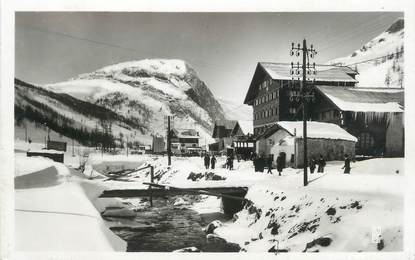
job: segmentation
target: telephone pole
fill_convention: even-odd
[[[128,143],[128,133],[126,136],[126,148],[127,158],[128,156],[129,151],[128,148],[129,150]]]
[[[291,75],[297,74],[298,75],[302,74],[301,91],[300,97],[298,97],[301,102],[302,106],[303,128],[303,182],[304,186],[308,186],[308,175],[307,171],[308,167],[307,148],[307,103],[312,99],[314,99],[314,95],[311,93],[313,84],[309,84],[312,86],[308,86],[307,82],[307,75],[313,74],[316,75],[315,62],[311,66],[308,61],[309,57],[313,58],[317,53],[315,49],[313,49],[313,44],[309,50],[307,47],[306,40],[304,38],[302,48],[299,43],[296,48],[292,42],[291,53],[290,51],[291,56],[300,56],[302,53],[302,61],[301,68],[299,62],[295,65],[291,61]],[[298,76],[297,79],[299,82],[300,78]],[[294,82],[294,75],[292,79]],[[300,68],[302,72],[300,74]],[[313,78],[313,83],[315,80]],[[313,73],[310,71],[313,70]]]

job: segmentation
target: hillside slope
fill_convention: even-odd
[[[363,87],[403,87],[404,63],[404,18],[399,18],[385,31],[364,45],[358,50],[354,51],[351,55],[344,57],[335,59],[328,62],[330,64],[348,65],[358,70],[357,80],[359,81],[358,86]]]
[[[108,127],[112,136],[125,139],[128,135],[130,141],[136,141],[146,144],[151,144],[151,134],[165,135],[165,115],[173,115],[173,126],[179,128],[193,128],[200,133],[202,143],[211,141],[210,134],[214,121],[225,118],[223,109],[206,85],[198,77],[195,71],[182,60],[168,60],[156,59],[127,62],[108,66],[93,72],[80,75],[67,81],[37,87],[31,86],[29,93],[21,87],[29,84],[21,84],[16,89],[16,106],[20,109],[30,98],[32,109],[38,109],[42,106],[42,110],[49,109],[48,116],[56,113],[71,119],[70,125],[75,124],[77,129],[84,128],[88,130],[99,128],[104,124]],[[95,111],[105,111],[104,115],[96,114]],[[34,103],[35,99],[38,103]]]

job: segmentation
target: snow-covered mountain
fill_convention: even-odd
[[[356,68],[358,72],[357,79],[359,81],[358,86],[363,87],[403,87],[404,63],[404,18],[399,18],[385,31],[364,45],[358,50],[354,51],[351,55],[344,57],[335,59],[328,62],[330,64],[335,64],[348,65],[354,69]]]
[[[104,124],[110,127],[110,132],[115,138],[128,136],[130,141],[136,141],[147,144],[151,143],[151,135],[155,134],[164,135],[166,130],[165,115],[173,115],[172,126],[178,128],[194,128],[201,136],[201,142],[210,141],[211,131],[214,121],[225,118],[224,111],[204,82],[200,80],[195,71],[185,61],[179,60],[152,59],[120,63],[105,67],[90,73],[82,74],[67,81],[37,87],[33,86],[29,88],[25,87],[26,84],[17,84],[16,107],[24,110],[28,104],[32,109],[44,113],[47,109],[49,117],[56,114],[69,120],[66,124],[88,131],[99,128]]]

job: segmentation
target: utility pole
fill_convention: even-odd
[[[128,148],[128,135],[127,133],[126,139],[127,153],[127,158],[128,156],[128,151],[129,153]]]
[[[167,148],[168,162],[168,166],[172,165],[171,164],[171,137],[170,120],[170,116],[167,116]]]
[[[74,140],[72,137],[72,157],[75,157],[74,146]]]
[[[27,144],[28,140],[28,136],[27,123],[25,123],[25,141]]]
[[[308,186],[308,178],[307,171],[308,167],[307,152],[307,103],[312,99],[314,99],[314,95],[311,93],[312,89],[312,86],[308,86],[307,81],[307,74],[310,75],[311,73],[311,69],[313,70],[313,74],[316,75],[315,62],[310,66],[308,61],[309,57],[313,58],[317,53],[315,49],[314,50],[312,44],[310,49],[307,48],[306,39],[304,39],[302,48],[299,43],[296,48],[292,42],[291,53],[290,51],[291,56],[300,56],[300,53],[302,53],[302,62],[301,66],[302,74],[301,93],[299,97],[297,97],[301,102],[302,106],[303,128],[303,182],[304,186]],[[291,61],[291,75],[297,74],[299,77],[300,73],[300,65],[297,61],[297,66]],[[301,79],[297,76],[298,81]],[[292,78],[294,82],[294,75]],[[294,69],[296,70],[294,73]],[[313,78],[313,82],[315,81]]]

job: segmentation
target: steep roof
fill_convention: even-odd
[[[291,66],[290,64],[286,63],[258,62],[256,69],[249,88],[244,101],[244,104],[249,104],[256,95],[258,85],[264,76],[267,75],[274,80],[291,80],[293,76],[290,74]],[[349,67],[345,66],[321,65],[316,65],[317,74],[312,76],[316,81],[321,82],[359,82],[353,77],[358,73],[354,70]],[[302,73],[299,75],[295,75],[294,78],[298,77],[302,77]]]
[[[240,129],[240,126],[237,120],[230,120],[224,119],[226,120],[219,120],[215,121],[212,137],[215,138],[219,137],[218,129],[221,128],[225,129],[223,130],[222,130],[225,134],[228,137],[233,135],[237,128],[238,125]]]
[[[322,66],[316,65],[317,74],[314,77],[316,81],[330,81],[353,82],[358,82],[354,78],[349,75],[357,74],[355,71],[348,67],[332,66],[328,66],[326,65]],[[260,62],[260,64],[271,77],[273,79],[283,80],[281,79],[289,80],[293,79],[291,73],[290,75],[291,66],[290,64],[278,63],[264,62]],[[302,72],[299,76],[295,77],[302,77]]]
[[[320,93],[339,109],[343,111],[364,112],[404,112],[404,89],[388,88],[367,88],[345,87],[321,86],[316,86],[316,90]]]
[[[357,142],[357,138],[350,134],[345,130],[336,124],[319,122],[311,121],[307,121],[307,138],[316,139],[326,139],[345,140],[350,141]],[[280,121],[268,129],[260,138],[267,138],[279,130],[282,129],[286,131],[291,135],[301,138],[303,137],[303,121]]]

